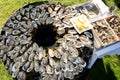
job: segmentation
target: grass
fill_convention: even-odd
[[[6,72],[8,71],[4,68],[4,64],[3,66],[1,59],[0,61],[0,80],[13,80],[11,76]]]
[[[120,80],[120,56],[115,55],[113,56],[105,56],[102,60],[98,60],[91,69],[87,71],[86,75],[82,77],[86,77],[85,78],[80,80]],[[38,1],[46,1],[44,0],[0,0],[0,26],[3,26],[4,25],[6,21],[12,13],[16,11],[23,6],[29,3],[30,3]],[[7,72],[3,64],[2,63],[1,59],[0,61],[0,80],[12,80],[12,78]],[[82,3],[87,1],[89,0],[53,0],[55,1],[56,1],[70,5],[73,5]],[[108,6],[117,5],[120,1],[120,0],[103,0]],[[116,12],[119,16],[120,15],[120,11],[118,8]],[[48,0],[51,1],[52,1],[52,0]]]
[[[115,55],[113,56],[105,56],[103,59],[106,69],[108,65],[109,66],[115,75],[114,75],[116,78],[116,80],[120,80],[120,56]]]

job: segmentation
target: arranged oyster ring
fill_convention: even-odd
[[[83,73],[86,68],[89,59],[92,54],[93,50],[93,35],[91,31],[87,31],[81,34],[78,34],[76,30],[74,28],[69,19],[77,15],[78,15],[77,11],[68,6],[65,5],[60,3],[52,2],[37,2],[25,6],[13,14],[8,20],[2,29],[1,35],[0,38],[0,56],[6,68],[11,75],[18,80],[62,80],[66,78],[70,79],[74,79],[76,75]]]

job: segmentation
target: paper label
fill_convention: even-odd
[[[85,31],[93,28],[93,27],[85,15],[79,15],[81,16],[71,18],[70,20],[74,27],[77,31],[79,34],[80,34]]]

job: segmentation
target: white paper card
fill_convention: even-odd
[[[81,16],[74,17],[70,19],[71,22],[78,33],[80,34],[85,31],[93,28],[93,27],[85,15],[79,15]]]

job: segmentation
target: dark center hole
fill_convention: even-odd
[[[48,47],[53,46],[56,41],[56,31],[54,30],[54,26],[51,24],[47,25],[45,25],[39,26],[39,28],[37,30],[33,31],[33,38],[32,38],[34,42],[35,42],[40,46],[44,47],[44,48]]]
[[[120,10],[120,3],[118,3],[117,6]]]

